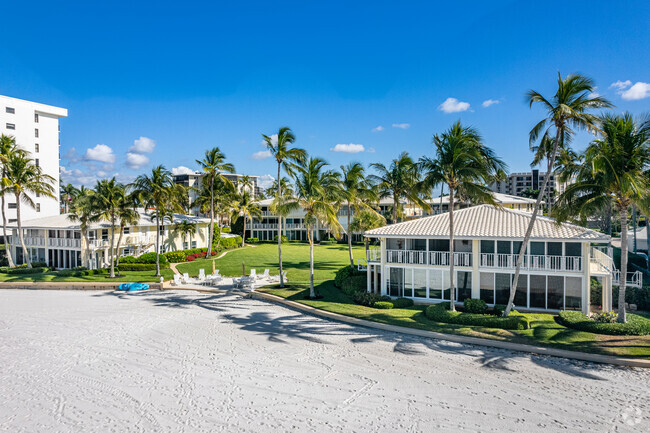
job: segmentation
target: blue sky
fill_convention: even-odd
[[[608,2],[604,1],[538,2],[495,1],[417,2],[221,2],[49,2],[29,1],[3,4],[3,42],[0,46],[0,94],[69,108],[69,117],[61,121],[63,181],[92,183],[99,175],[115,176],[124,181],[158,164],[196,168],[195,160],[208,148],[218,145],[241,173],[263,175],[275,172],[273,160],[252,157],[262,150],[260,133],[271,134],[284,124],[293,128],[299,145],[337,167],[352,160],[387,163],[405,149],[415,156],[432,155],[431,137],[458,120],[478,128],[487,143],[508,163],[512,172],[529,168],[528,131],[544,115],[540,108],[528,109],[523,94],[531,88],[551,96],[557,73],[581,72],[595,79],[598,93],[610,98],[619,112],[650,113],[650,4],[646,1]],[[580,150],[590,138],[582,133],[574,144]],[[361,150],[358,154],[333,151],[337,149]],[[496,101],[485,108],[484,101]]]

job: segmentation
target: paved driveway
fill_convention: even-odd
[[[0,290],[0,432],[133,432],[292,431],[480,431],[650,431],[650,371],[599,365],[412,337],[336,323],[304,315],[281,306],[231,295],[203,294],[188,291],[121,294],[102,292],[16,291]]]

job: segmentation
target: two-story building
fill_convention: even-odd
[[[368,250],[368,291],[396,297],[406,297],[422,303],[435,303],[450,299],[450,261],[455,260],[455,300],[462,303],[466,298],[483,299],[488,305],[507,304],[512,285],[517,258],[531,215],[527,212],[484,205],[454,211],[454,257],[450,257],[449,212],[386,226],[365,232],[365,237],[380,241],[380,246]],[[537,217],[523,264],[514,302],[517,309],[546,311],[579,310],[588,313],[590,306],[590,281],[593,276],[603,282],[602,308],[607,311],[612,309],[611,287],[618,284],[621,273],[614,268],[613,260],[605,252],[611,238],[599,232],[568,223],[559,224],[551,218]],[[626,275],[628,286],[641,286],[641,273],[631,273]]]

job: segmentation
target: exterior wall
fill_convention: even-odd
[[[59,117],[67,117],[67,109],[60,108],[0,95],[0,133],[15,137],[17,146],[29,152],[30,158],[37,160],[44,172],[55,179],[53,185],[55,198],[41,197],[31,197],[40,207],[40,211],[21,202],[21,217],[23,221],[36,218],[60,214],[59,193]],[[6,214],[9,222],[13,222],[16,218],[16,208],[9,208],[9,203],[15,203],[15,197],[7,195],[6,200]],[[7,107],[14,109],[15,113],[7,113]],[[8,129],[7,124],[15,125],[15,129]],[[38,128],[38,138],[34,135]],[[38,114],[38,122],[36,122],[36,114]]]
[[[507,180],[494,183],[490,185],[490,189],[495,192],[518,196],[522,196],[522,193],[529,188],[535,190],[540,189],[546,173],[538,170],[533,170],[529,172],[510,173]],[[554,192],[561,194],[564,190],[566,185],[563,185],[558,182],[554,174],[552,175],[547,186],[547,191]]]

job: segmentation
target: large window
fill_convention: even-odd
[[[419,298],[427,298],[427,270],[423,269],[413,269],[414,297]]]
[[[471,298],[472,284],[472,273],[465,271],[457,271],[457,281],[456,285],[457,289],[456,295],[456,300],[460,302],[464,301],[467,298]]]
[[[397,297],[401,296],[402,291],[404,286],[404,268],[390,268],[389,275],[389,295]]]
[[[582,279],[578,277],[566,277],[565,286],[565,309],[570,310],[581,310],[582,288]]]
[[[511,284],[511,274],[506,274],[497,273],[495,276],[495,304],[506,304],[508,303]]]
[[[547,283],[547,309],[563,309],[563,295],[564,277],[560,276],[548,276]]]
[[[529,288],[530,304],[530,308],[546,308],[546,276],[542,275],[530,275],[529,280]]]
[[[484,300],[487,304],[494,304],[494,273],[486,272],[480,272],[480,299]]]
[[[442,299],[443,275],[444,271],[435,269],[437,270],[429,270],[429,299]]]
[[[514,304],[518,306],[526,308],[528,305],[527,297],[528,279],[528,275],[524,274],[520,274],[519,279],[515,293]],[[513,285],[514,283],[514,274],[513,276]]]
[[[404,272],[404,281],[405,281],[404,285],[403,294],[400,296],[409,297],[413,297],[413,269],[405,269]]]

